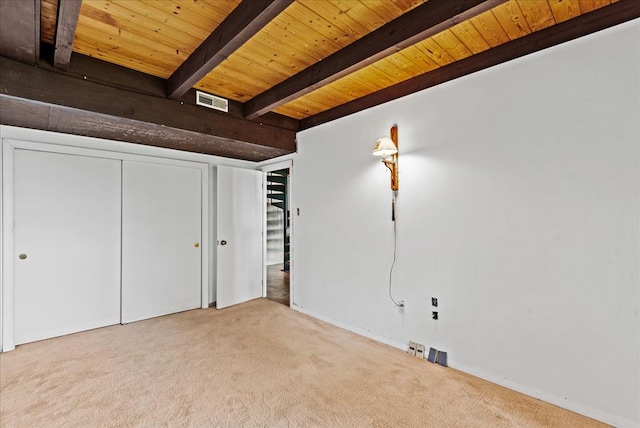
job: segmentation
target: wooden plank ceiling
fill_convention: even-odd
[[[304,129],[501,62],[626,21],[640,16],[640,1],[634,0],[192,0],[82,0],[79,15],[70,4],[80,0],[41,0],[40,38],[43,43],[54,47],[56,68],[63,69],[70,64],[66,51],[69,44],[75,56],[86,56],[152,76],[166,83],[166,97],[178,99],[191,87],[232,100],[240,116],[246,120],[262,121],[269,117],[290,128]]]

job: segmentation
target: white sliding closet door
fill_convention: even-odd
[[[122,322],[125,323],[201,307],[201,169],[146,163],[123,161],[122,252]]]
[[[15,258],[14,343],[19,344],[119,323],[120,319],[120,250],[121,204],[121,161],[115,160],[17,149],[14,155]]]
[[[264,210],[262,181],[264,176],[261,171],[219,166],[217,170],[217,280],[216,307],[219,309],[253,299],[262,297],[262,274],[263,270],[262,255],[262,244],[263,214]]]

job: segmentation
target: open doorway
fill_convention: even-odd
[[[267,172],[266,179],[267,183],[266,232],[266,269],[267,285],[266,295],[268,299],[290,306],[290,220],[289,197],[290,192],[289,183],[290,168]]]

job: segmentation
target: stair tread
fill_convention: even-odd
[[[270,183],[275,183],[286,184],[287,182],[287,177],[285,176],[267,176],[267,182]]]

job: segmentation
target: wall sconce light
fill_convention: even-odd
[[[391,189],[394,191],[398,191],[398,133],[397,126],[394,125],[390,130],[390,137],[384,137],[377,140],[373,150],[373,155],[382,157],[383,164],[390,170],[391,176]]]
[[[401,314],[404,314],[404,301],[401,300],[397,301],[393,298],[392,289],[393,272],[396,261],[397,239],[397,233],[395,210],[395,205],[397,193],[399,185],[398,180],[398,130],[396,124],[390,128],[390,137],[384,137],[377,140],[373,150],[373,155],[382,157],[383,164],[390,170],[391,176],[392,202],[392,212],[391,219],[393,223],[393,260],[389,272],[389,297]]]

